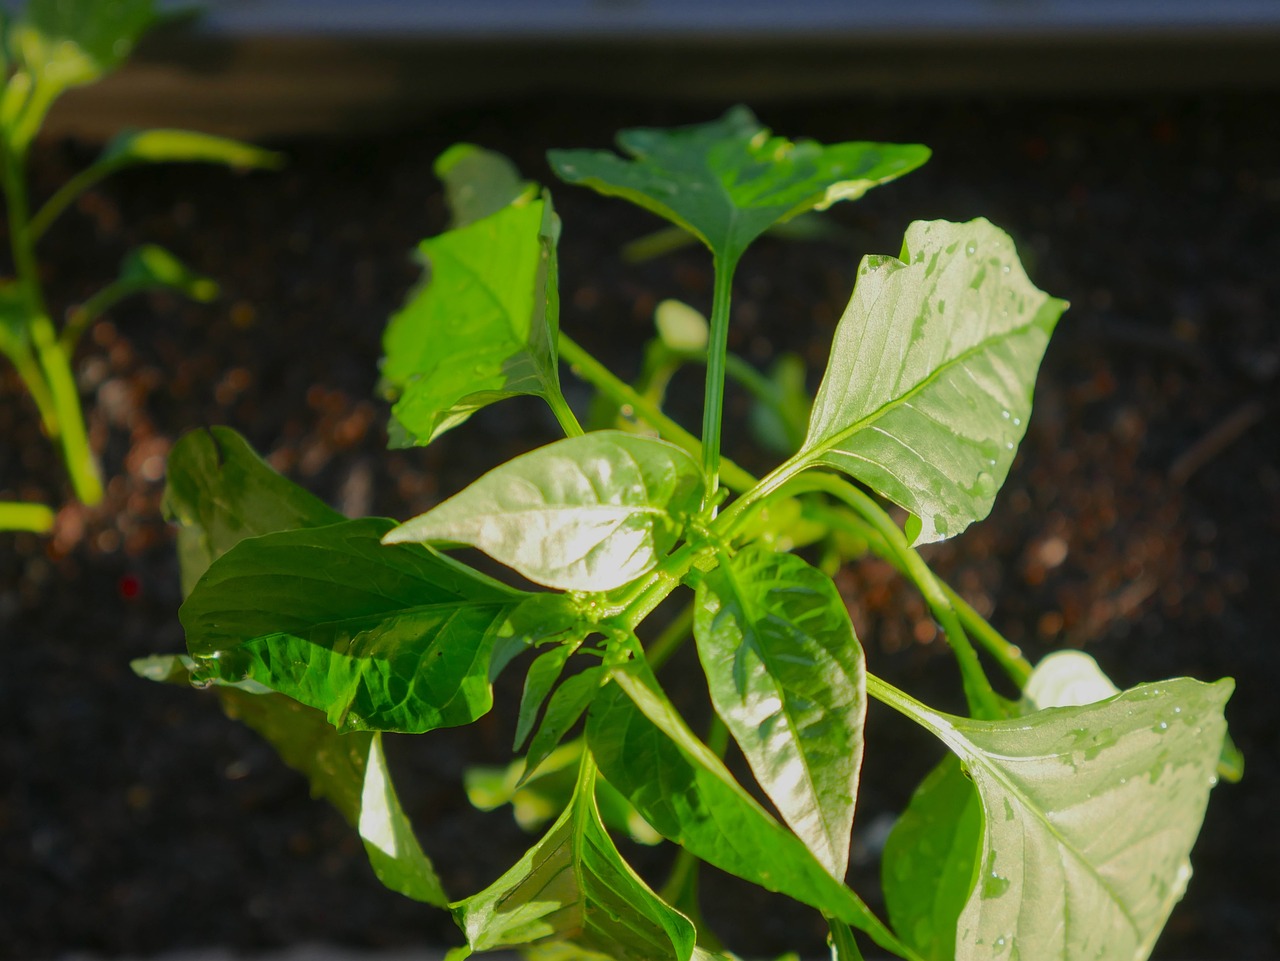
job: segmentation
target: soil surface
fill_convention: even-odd
[[[50,298],[59,315],[107,281],[131,245],[156,241],[223,284],[223,299],[203,307],[162,295],[127,302],[90,330],[75,364],[109,488],[100,509],[64,508],[53,537],[0,535],[0,958],[41,959],[82,951],[109,956],[221,945],[257,951],[317,940],[368,948],[459,942],[449,917],[380,889],[356,838],[254,734],[223,717],[213,697],[135,679],[129,659],[183,648],[173,535],[158,511],[167,451],[182,432],[208,423],[235,426],[280,469],[348,513],[411,517],[506,457],[555,437],[555,424],[537,401],[509,400],[424,450],[388,452],[376,386],[381,328],[420,274],[410,251],[447,220],[431,160],[461,139],[506,151],[528,176],[550,182],[542,152],[552,146],[607,146],[617,127],[708,120],[726,105],[673,109],[648,103],[540,102],[424,117],[419,129],[369,140],[281,144],[292,160],[282,173],[239,176],[204,167],[129,172],[94,189],[51,230],[40,249]],[[1228,721],[1250,764],[1244,782],[1215,789],[1194,859],[1196,873],[1155,952],[1160,959],[1280,957],[1276,886],[1280,622],[1280,390],[1280,175],[1273,134],[1275,99],[1242,98],[1115,102],[844,102],[768,108],[761,119],[786,136],[926,142],[935,152],[927,167],[829,215],[836,234],[825,241],[762,240],[739,268],[732,349],[764,367],[785,350],[804,357],[813,389],[862,254],[897,253],[909,220],[985,216],[1010,231],[1036,284],[1073,302],[1046,356],[1028,434],[991,518],[929,554],[939,570],[1033,659],[1060,645],[1087,649],[1121,686],[1179,675],[1237,678]],[[709,258],[693,248],[635,266],[619,261],[619,246],[659,226],[644,211],[560,185],[562,327],[629,376],[658,300],[675,296],[708,308]],[[467,765],[509,760],[510,706],[470,728],[391,742],[400,793],[452,894],[469,894],[495,878],[529,843],[507,812],[474,813],[460,786]],[[954,667],[921,603],[882,563],[869,559],[838,575],[873,670],[942,707],[959,707]],[[926,736],[873,707],[851,881],[878,908],[875,844],[939,752]],[[823,926],[814,913],[716,875],[706,882],[708,916],[731,947],[748,956],[821,955]],[[0,371],[0,494],[61,502],[66,482],[14,375]],[[34,190],[44,197],[93,155],[85,145],[52,142],[34,153]],[[746,430],[746,398],[731,392],[727,444],[748,468],[770,467]],[[696,385],[680,380],[673,412],[696,426]],[[640,868],[659,881],[664,854],[628,848]],[[571,403],[584,410],[589,393],[566,374]]]

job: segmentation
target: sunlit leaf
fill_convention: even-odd
[[[243,540],[211,564],[179,612],[191,653],[211,676],[235,680],[247,677],[323,712],[338,730],[388,730],[414,733],[471,722],[491,708],[490,656],[497,633],[522,595],[416,545],[383,546],[380,542],[392,522],[367,518],[321,527],[271,533]]]
[[[383,381],[394,402],[390,432],[393,446],[424,445],[490,403],[521,394],[560,398],[556,348],[558,309],[555,246],[560,226],[548,199],[503,208],[493,215],[423,242],[419,248],[428,265],[426,281],[390,320],[384,334]]]
[[[603,690],[592,705],[587,726],[587,741],[602,773],[658,832],[712,865],[773,891],[783,893],[867,932],[881,947],[905,957],[910,955],[853,891],[832,876],[796,836],[771,817],[733,778],[720,759],[691,733],[679,714],[661,692],[645,663],[634,662],[611,673],[615,684]]]
[[[169,456],[162,510],[169,519],[180,525],[178,540],[184,596],[189,593],[209,565],[243,539],[275,531],[324,526],[345,520],[342,515],[302,488],[283,477],[258,456],[239,434],[227,427],[214,427],[186,433],[175,445]]]
[[[800,457],[850,473],[918,518],[917,544],[956,535],[973,521],[986,516],[1006,476],[1030,414],[1035,374],[1052,330],[1066,304],[1039,291],[1026,278],[1008,235],[983,219],[966,223],[916,222],[907,231],[901,258],[869,257],[863,260],[853,295],[837,329],[828,366],[815,402]]]
[[[619,587],[652,569],[674,543],[687,517],[699,508],[702,482],[699,464],[683,450],[664,441],[614,431],[600,431],[559,441],[506,462],[430,511],[401,525],[387,536],[386,543],[423,542],[466,544],[480,549],[535,583],[563,590],[604,591]]]
[[[467,143],[459,143],[450,147],[436,159],[433,169],[436,175],[445,185],[447,203],[451,213],[450,230],[466,226],[498,212],[510,204],[533,199],[537,189],[536,185],[521,178],[514,164],[502,154]]]
[[[472,949],[478,951],[562,941],[618,961],[688,961],[693,952],[695,932],[691,923],[654,894],[618,853],[601,822],[591,789],[580,784],[569,807],[541,840],[489,888],[454,905],[454,915]]]
[[[616,139],[626,158],[605,150],[550,150],[548,160],[560,179],[634,202],[694,234],[717,256],[734,263],[755,238],[773,225],[812,209],[823,209],[840,200],[858,198],[869,189],[917,168],[930,154],[924,146],[852,142],[827,146],[808,140],[793,142],[770,135],[748,109],[739,105],[714,122],[671,129],[640,128],[622,131]]]
[[[715,709],[737,741],[755,776],[784,819],[834,877],[845,877],[863,748],[863,725],[866,707],[864,659],[846,608],[831,579],[796,556],[751,546],[728,558],[704,575],[697,588],[694,634]]]
[[[1192,873],[1188,856],[1201,825],[1225,728],[1222,710],[1234,687],[1230,679],[1208,684],[1184,678],[1138,687],[1091,705],[1045,709],[1016,719],[985,721],[942,715],[897,692],[886,693],[885,700],[936,734],[958,758],[977,789],[984,825],[976,882],[958,918],[954,956],[961,961],[1016,957],[1044,959],[1146,958]]]

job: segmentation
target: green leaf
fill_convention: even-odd
[[[601,692],[592,705],[587,725],[587,741],[602,773],[658,832],[710,864],[769,890],[787,895],[867,932],[883,948],[904,957],[912,956],[853,892],[833,876],[796,836],[772,818],[733,778],[719,758],[696,738],[658,687],[647,665],[637,660],[611,673],[615,684]]]
[[[275,748],[283,761],[308,779],[313,797],[328,800],[361,836],[374,873],[385,886],[412,899],[442,907],[449,903],[432,865],[417,842],[391,782],[379,734],[367,732],[340,734],[329,725],[322,713],[247,681],[233,684],[218,683],[216,689],[225,712],[257,732]],[[130,666],[139,677],[163,683],[188,684],[196,664],[189,658],[169,654],[134,660]]]
[[[930,154],[924,146],[853,142],[827,146],[806,139],[794,143],[770,135],[748,109],[739,105],[714,122],[674,129],[639,128],[620,132],[616,142],[630,160],[608,151],[552,150],[547,159],[560,179],[634,202],[697,236],[717,257],[734,263],[751,242],[771,226],[812,209],[823,209],[840,200],[857,198],[876,185],[892,180],[923,164]]]
[[[653,893],[617,852],[600,819],[589,778],[579,783],[572,802],[546,835],[489,888],[454,905],[454,916],[473,951],[561,942],[620,961],[687,961],[693,953],[695,934],[692,924]]]
[[[219,291],[218,286],[212,279],[191,270],[174,255],[158,245],[146,244],[128,253],[121,265],[119,283],[128,288],[129,292],[153,289],[172,289],[198,302],[209,302],[216,298]]]
[[[179,612],[191,653],[213,677],[235,680],[246,677],[322,711],[338,730],[388,730],[414,733],[472,722],[491,708],[490,657],[496,635],[522,595],[414,544],[386,548],[379,542],[392,522],[367,518],[315,528],[281,531],[243,540],[211,565]]]
[[[943,739],[967,771],[979,795],[984,823],[978,880],[959,916],[955,958],[1025,957],[1041,959],[1146,958],[1191,874],[1189,854],[1202,821],[1225,728],[1222,711],[1234,685],[1229,679],[1207,684],[1184,678],[1137,687],[1096,704],[1046,709],[1013,720],[983,721],[943,715],[880,683],[877,695]]]
[[[259,457],[238,433],[223,426],[192,431],[181,438],[170,453],[162,509],[166,517],[180,525],[178,538],[184,596],[189,594],[210,564],[245,538],[275,531],[325,526],[345,520],[343,516],[303,489],[284,478]]]
[[[532,732],[543,704],[562,672],[574,648],[568,645],[559,645],[537,657],[527,672],[518,713],[513,749],[519,750]]]
[[[710,337],[708,321],[702,313],[684,302],[674,299],[665,299],[656,306],[654,316],[655,326],[661,343],[674,352],[705,353]]]
[[[606,676],[604,667],[596,665],[566,679],[557,689],[550,699],[542,722],[530,745],[526,758],[527,767],[533,771],[554,750],[569,731],[579,720],[595,698]]]
[[[737,741],[755,776],[785,821],[834,877],[845,877],[863,748],[863,729],[866,707],[864,658],[846,608],[831,579],[798,557],[751,545],[705,574],[697,588],[694,634],[715,709]]]
[[[622,586],[652,569],[675,543],[685,520],[699,508],[702,485],[700,466],[687,452],[667,442],[616,431],[600,431],[558,441],[508,461],[430,511],[403,524],[388,535],[385,543],[426,542],[466,544],[478,548],[536,583],[562,590],[605,591]]]
[[[1054,707],[1082,706],[1102,701],[1120,693],[1120,689],[1106,676],[1092,657],[1080,651],[1072,650],[1061,650],[1050,653],[1037,664],[1023,691],[1023,701],[1030,711]]]
[[[28,0],[22,18],[10,23],[6,41],[10,58],[22,68],[30,72],[37,83],[44,83],[59,90],[93,82],[120,65],[130,54],[136,41],[157,19],[152,0],[118,0],[108,3],[101,0]]]
[[[451,212],[450,229],[456,229],[479,221],[514,203],[528,203],[537,193],[536,185],[521,178],[514,164],[502,154],[467,143],[459,143],[450,147],[435,160],[433,171],[445,186],[447,204]]]
[[[819,390],[800,457],[803,462],[825,464],[851,474],[920,519],[916,544],[952,536],[987,514],[1011,464],[1029,417],[1036,372],[1053,327],[1067,304],[1037,290],[1026,277],[1007,234],[981,219],[967,223],[913,222],[906,234],[901,258],[869,257],[862,262],[853,296],[839,324],[826,373]]]
[[[174,129],[151,129],[140,131],[125,131],[114,137],[105,147],[97,162],[112,170],[145,163],[213,163],[241,170],[256,169],[276,170],[284,165],[284,155],[236,140],[192,131]]]
[[[554,405],[562,402],[557,361],[558,307],[555,246],[560,226],[548,199],[503,208],[491,216],[423,242],[419,248],[429,266],[428,279],[389,322],[384,335],[383,382],[390,396],[396,398],[392,411],[391,439],[394,446],[424,445],[491,403],[520,394],[540,395]]]
[[[848,925],[843,922],[833,918],[827,918],[829,926],[828,944],[831,950],[831,961],[864,961],[864,957],[859,948],[852,932]]]
[[[982,843],[983,817],[978,795],[955,755],[948,755],[922,782],[888,836],[882,856],[882,884],[890,922],[901,937],[927,961],[954,961],[957,921],[975,885]]]

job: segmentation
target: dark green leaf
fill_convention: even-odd
[[[641,661],[612,672],[615,685],[602,691],[591,707],[587,727],[588,744],[604,775],[658,832],[714,866],[773,891],[783,893],[867,932],[883,948],[906,957],[912,956],[875,917],[857,895],[830,874],[799,839],[771,817],[739,785],[717,757],[691,733]]]
[[[757,779],[786,822],[831,874],[842,879],[846,872],[863,746],[863,726],[866,708],[864,659],[846,608],[831,579],[798,557],[752,546],[723,560],[698,583],[694,634],[715,709],[733,735]]]
[[[423,242],[420,249],[430,268],[427,280],[389,322],[383,338],[383,380],[393,398],[392,442],[397,446],[424,445],[486,405],[514,395],[531,394],[561,402],[556,349],[558,310],[555,247],[559,226],[548,199],[503,208],[491,216]]]
[[[125,131],[109,141],[97,163],[113,170],[144,163],[213,163],[237,169],[279,169],[284,163],[283,155],[232,139],[192,131],[169,129],[151,129],[140,131]]]
[[[1052,330],[1067,303],[1038,291],[1025,276],[1008,235],[983,219],[966,223],[916,222],[907,231],[901,258],[869,257],[863,260],[853,296],[840,322],[800,456],[805,462],[829,465],[854,476],[920,519],[916,544],[956,535],[973,521],[986,516],[1010,466],[1029,417],[1036,371]]]
[[[582,716],[596,696],[605,674],[603,666],[594,666],[566,679],[552,696],[541,724],[530,745],[525,762],[530,770],[536,769],[555,748]]]
[[[930,155],[924,146],[852,142],[826,146],[805,139],[794,143],[768,134],[748,109],[739,105],[714,122],[684,128],[623,130],[617,137],[618,144],[629,160],[609,151],[552,150],[547,158],[560,179],[634,202],[694,234],[717,256],[734,263],[752,241],[771,226],[812,209],[823,209],[840,200],[858,198],[870,188],[893,179],[921,165]]]
[[[478,951],[562,941],[618,961],[688,961],[693,952],[695,933],[691,922],[660,900],[622,859],[602,825],[589,784],[580,784],[569,807],[537,845],[489,888],[454,905],[454,915],[472,949]]]
[[[887,838],[882,858],[882,883],[890,921],[901,937],[927,961],[954,961],[957,921],[975,885],[982,843],[983,814],[977,793],[956,757],[950,754],[924,779]]]
[[[666,442],[616,431],[600,431],[559,441],[508,461],[430,511],[401,525],[385,538],[387,543],[424,542],[467,544],[481,550],[538,584],[562,590],[604,591],[619,587],[652,569],[673,545],[687,517],[699,508],[703,482],[698,464],[686,451]]]
[[[434,173],[445,185],[447,203],[451,213],[450,230],[463,227],[483,219],[514,203],[532,200],[537,190],[536,185],[521,178],[514,164],[502,154],[467,143],[458,143],[447,149],[434,163]]]
[[[440,727],[469,723],[490,709],[489,657],[498,631],[522,595],[414,544],[388,548],[379,543],[392,522],[370,517],[319,528],[275,532],[242,541],[211,565],[179,612],[191,652],[213,676],[235,680],[244,676],[325,712],[331,724],[343,731],[370,729],[418,733]]]
[[[178,537],[184,595],[189,594],[209,565],[243,539],[274,531],[325,526],[344,520],[343,516],[309,493],[281,476],[256,454],[240,435],[226,427],[214,427],[190,432],[181,438],[170,453],[162,509],[167,517],[181,526]]]
[[[984,824],[977,881],[958,919],[955,958],[966,961],[996,957],[1146,959],[1190,876],[1189,852],[1199,831],[1225,730],[1222,710],[1234,686],[1228,679],[1210,685],[1185,678],[1141,686],[1092,705],[1044,709],[1012,720],[986,721],[945,716],[881,684],[884,700],[935,733],[959,759],[977,788]]]

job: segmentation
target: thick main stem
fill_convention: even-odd
[[[736,268],[736,257],[716,255],[714,262],[714,285],[707,358],[707,371],[704,401],[702,439],[702,459],[706,483],[705,508],[713,504],[719,486],[720,450],[728,334],[733,275]]]

